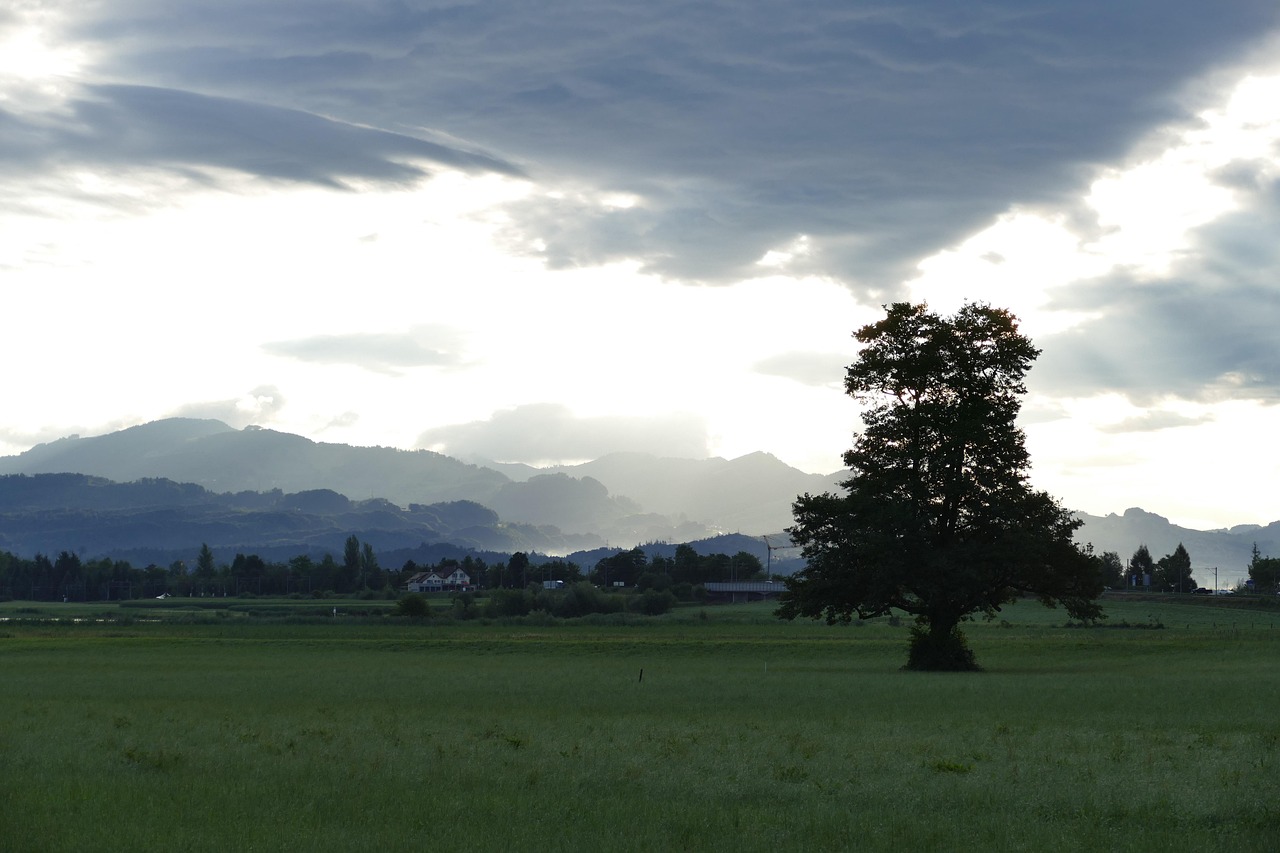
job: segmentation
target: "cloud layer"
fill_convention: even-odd
[[[418,446],[462,458],[477,458],[503,462],[547,463],[576,462],[598,458],[609,453],[627,451],[682,458],[706,458],[708,446],[706,428],[701,419],[691,415],[665,415],[649,417],[576,417],[567,407],[557,404],[532,404],[497,412],[488,420],[439,427],[424,432],[419,439]]]
[[[279,389],[273,386],[259,386],[242,397],[193,403],[185,405],[170,413],[170,416],[219,420],[237,429],[251,425],[267,423],[283,408],[285,401]]]
[[[1280,402],[1280,349],[1276,345],[1276,330],[1280,328],[1280,290],[1276,279],[1280,258],[1280,184],[1272,183],[1265,191],[1249,197],[1249,205],[1195,232],[1190,246],[1168,273],[1154,277],[1121,271],[1058,294],[1059,306],[1091,312],[1097,318],[1075,329],[1041,340],[1044,353],[1031,379],[1035,387],[1070,397],[1115,392],[1142,406],[1170,399],[1211,402],[1227,399]]]
[[[350,364],[375,372],[396,375],[406,369],[421,367],[454,367],[462,364],[462,338],[456,329],[438,326],[421,326],[404,333],[358,333],[338,335],[321,335],[300,339],[267,343],[262,347],[271,354],[318,364]]]
[[[851,5],[843,0],[747,4],[556,2],[307,4],[305,16],[290,5],[230,2],[213,9],[194,0],[136,0],[76,13],[71,33],[94,50],[100,73],[116,80],[149,82],[164,89],[98,89],[105,106],[79,105],[80,115],[110,147],[108,128],[132,127],[137,151],[223,164],[289,179],[336,180],[347,171],[390,181],[413,175],[398,158],[411,155],[510,172],[517,156],[537,178],[632,193],[641,203],[625,211],[551,197],[530,199],[515,210],[512,239],[559,267],[638,257],[646,269],[683,280],[729,281],[760,272],[754,263],[768,251],[808,234],[813,250],[796,269],[837,276],[869,295],[891,293],[918,258],[973,231],[1016,199],[1025,204],[1062,202],[1092,166],[1119,156],[1150,126],[1189,117],[1179,87],[1244,52],[1280,24],[1280,10],[1268,0],[1217,3],[1211,16],[1195,1],[1028,5],[1020,0],[961,5],[944,1]],[[312,114],[271,113],[286,139],[315,133],[321,117],[420,136],[434,129],[502,154],[507,160],[472,160],[391,134],[363,138],[358,155],[342,141],[363,131],[329,129],[309,157],[222,130],[252,126],[270,111],[261,104],[285,105]],[[197,145],[200,130],[212,127],[218,145]],[[199,98],[194,91],[236,100]]]
[[[353,125],[302,111],[172,89],[144,86],[94,85],[67,102],[62,113],[36,119],[0,110],[0,125],[9,141],[4,156],[10,168],[38,169],[82,165],[169,168],[183,173],[209,169],[228,169],[265,178],[345,188],[351,179],[403,185],[429,175],[428,163],[461,171],[490,171],[517,176],[519,169],[498,159],[441,145],[407,135]]]

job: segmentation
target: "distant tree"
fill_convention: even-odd
[[[487,567],[485,574],[485,588],[492,589],[503,588],[507,586],[507,577],[508,573],[507,564],[503,561],[497,561]]]
[[[371,589],[382,589],[385,583],[372,543],[366,542],[362,545],[360,557],[360,572],[364,585]]]
[[[505,586],[513,588],[526,586],[528,582],[528,570],[530,563],[528,556],[523,552],[517,551],[508,559]]]
[[[1248,568],[1248,576],[1254,583],[1254,591],[1272,593],[1280,589],[1280,558],[1270,557],[1263,557],[1254,543]]]
[[[649,564],[649,571],[653,573],[665,575],[674,582],[675,568],[675,562],[673,558],[661,556],[655,556],[650,559]]]
[[[216,575],[216,566],[213,554],[207,543],[202,543],[200,551],[197,559],[195,575],[206,580],[212,578]]]
[[[59,580],[55,573],[54,563],[44,553],[36,553],[32,560],[28,575],[33,592],[31,598],[46,598],[50,599],[63,597],[59,588]]]
[[[959,626],[977,612],[992,617],[1004,605],[1027,593],[1050,605],[1061,602],[1075,619],[1097,618],[1102,587],[1095,561],[1074,544],[1073,535],[1081,523],[1046,493],[1032,490],[1026,481],[1030,460],[1017,419],[1025,386],[1023,378],[1038,353],[1007,311],[969,303],[948,319],[921,305],[899,303],[889,306],[885,318],[855,333],[863,348],[846,375],[846,392],[870,406],[862,415],[864,429],[844,458],[851,475],[842,484],[847,494],[802,495],[794,504],[795,526],[788,531],[807,559],[807,567],[788,579],[778,613],[782,618],[824,617],[830,622],[887,615],[897,609],[916,616],[907,666],[914,669],[964,670],[978,668]]]
[[[300,554],[290,559],[288,564],[290,583],[295,586],[293,591],[308,591],[312,590],[318,571],[318,567],[308,554]]]
[[[1170,592],[1193,592],[1197,587],[1192,574],[1191,559],[1183,544],[1179,543],[1174,552],[1161,558],[1158,562],[1156,568],[1156,583],[1159,589]]]
[[[1136,587],[1147,586],[1152,581],[1155,568],[1155,563],[1146,544],[1141,544],[1131,557],[1128,564],[1128,576],[1130,580],[1129,585]]]
[[[738,551],[731,559],[732,566],[731,577],[740,581],[749,580],[764,576],[764,566],[758,557],[746,551]]]
[[[701,558],[695,549],[687,544],[681,544],[676,547],[674,558],[674,566],[672,570],[673,579],[677,582],[697,583],[701,581]]]
[[[594,582],[605,585],[622,584],[626,586],[634,586],[640,577],[647,569],[647,558],[642,548],[638,547],[599,560],[591,576]]]
[[[244,578],[261,578],[266,572],[266,563],[258,554],[245,555],[237,552],[231,565],[232,576]]]
[[[75,599],[82,599],[86,597],[87,587],[80,558],[72,552],[61,551],[55,561],[53,568],[59,594],[64,597]]]
[[[358,538],[353,534],[344,541],[343,560],[342,565],[333,580],[333,588],[336,593],[348,593],[356,591],[360,584],[361,566],[361,547]]]
[[[1124,574],[1124,566],[1118,553],[1114,551],[1106,551],[1098,558],[1099,562],[1102,581],[1105,586],[1114,588],[1123,587],[1125,583]]]
[[[579,582],[583,580],[582,572],[577,564],[570,561],[554,559],[545,562],[537,567],[537,575],[539,579],[544,580],[563,581],[566,585]]]
[[[720,553],[715,553],[700,557],[701,569],[697,578],[703,582],[727,582],[733,580],[733,561],[728,555]]]
[[[465,555],[461,563],[461,568],[471,580],[471,585],[477,588],[485,588],[486,584],[484,561],[480,560],[476,560],[472,555]]]

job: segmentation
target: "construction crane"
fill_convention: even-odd
[[[771,579],[771,573],[772,555],[775,550],[779,550],[794,549],[796,546],[792,544],[775,546],[771,542],[766,534],[761,536],[766,546],[767,552],[767,579]]]

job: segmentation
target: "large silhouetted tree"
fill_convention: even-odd
[[[802,495],[794,505],[796,525],[789,532],[807,559],[807,568],[788,579],[778,614],[784,618],[824,617],[830,622],[881,616],[897,609],[916,616],[907,667],[918,669],[977,669],[959,625],[978,612],[991,616],[1021,595],[1033,595],[1049,606],[1061,602],[1073,617],[1090,620],[1101,614],[1095,599],[1103,591],[1097,562],[1076,546],[1071,536],[1080,523],[1047,494],[1030,488],[1026,478],[1030,461],[1022,432],[1015,423],[1025,391],[1024,376],[1039,352],[1018,330],[1015,318],[1004,310],[968,303],[952,317],[942,317],[922,305],[898,303],[888,307],[885,318],[855,333],[863,348],[846,373],[846,392],[869,406],[863,414],[864,429],[843,459],[850,470],[843,494]]]

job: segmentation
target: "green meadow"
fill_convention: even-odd
[[[682,608],[666,616],[553,622],[535,617],[503,623],[402,620],[363,602],[315,604],[172,602],[146,608],[10,603],[0,605],[0,847],[8,851],[113,850],[900,850],[1275,850],[1280,829],[1280,612],[1235,601],[1107,599],[1108,627],[1067,627],[1065,614],[1027,601],[966,629],[984,673],[905,673],[907,626],[882,620],[852,626],[777,622],[769,605]]]

